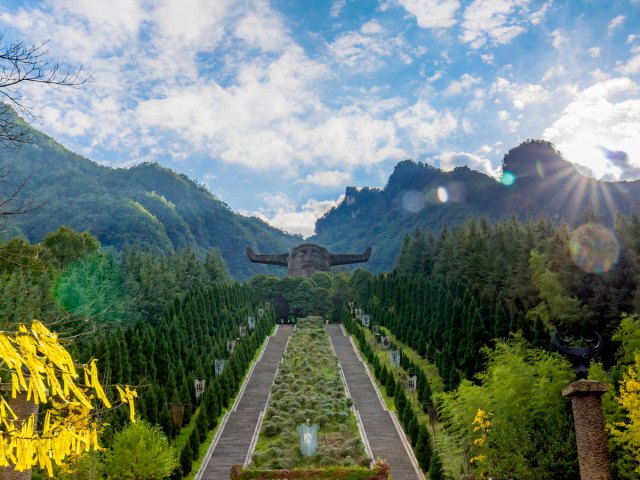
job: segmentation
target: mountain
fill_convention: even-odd
[[[301,241],[301,237],[289,235],[256,218],[248,218],[233,212],[204,187],[186,177],[154,163],[144,163],[127,169],[115,169],[103,166],[70,151],[40,132],[25,126],[32,142],[15,148],[0,148],[0,171],[6,174],[0,187],[1,198],[5,198],[27,179],[26,183],[19,193],[19,199],[32,202],[34,209],[24,214],[11,216],[3,226],[9,236],[23,235],[33,242],[40,242],[47,233],[65,225],[79,231],[87,230],[98,238],[103,247],[112,247],[118,250],[127,244],[147,246],[158,251],[168,251],[191,247],[202,253],[216,247],[220,250],[232,275],[242,281],[257,273],[283,273],[280,269],[250,263],[246,257],[245,246],[251,246],[258,251],[285,251]]]
[[[486,216],[491,222],[511,215],[523,219],[545,217],[575,226],[581,223],[587,213],[600,217],[605,224],[611,224],[617,211],[626,215],[640,214],[640,181],[606,182],[583,176],[549,142],[530,140],[512,149],[504,156],[502,181],[465,167],[446,172],[429,165],[408,160],[398,163],[384,188],[380,189],[347,187],[344,200],[316,222],[316,235],[309,240],[336,251],[360,251],[370,244],[374,251],[366,267],[376,272],[392,269],[406,232],[418,229],[437,233],[445,226],[454,226],[473,216]]]

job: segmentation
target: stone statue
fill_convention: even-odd
[[[292,249],[289,253],[265,255],[258,255],[254,253],[250,246],[246,250],[250,262],[283,266],[288,266],[288,277],[308,277],[319,271],[329,271],[332,266],[367,262],[371,253],[371,247],[367,248],[364,254],[335,254],[329,253],[326,249],[315,244],[301,244]]]
[[[589,344],[596,342],[596,346],[578,347],[572,347],[568,346],[566,341],[560,342],[556,333],[554,332],[552,337],[554,345],[558,351],[566,355],[576,370],[576,377],[579,379],[586,379],[588,375],[588,370],[591,358],[592,358],[603,349],[603,341],[600,335],[596,332],[596,339],[585,341]]]

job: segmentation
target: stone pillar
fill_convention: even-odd
[[[27,421],[30,415],[38,415],[39,405],[31,400],[27,401],[27,392],[17,394],[16,399],[10,398],[8,399],[8,403],[11,408],[19,419],[16,423],[16,427],[19,428],[22,424],[20,420]],[[5,480],[31,480],[32,476],[31,470],[19,471],[15,471],[13,467],[8,467],[0,468],[0,479]]]
[[[581,480],[613,480],[611,465],[608,449],[608,443],[602,406],[601,397],[609,388],[606,383],[590,380],[581,379],[567,386],[562,392],[563,396],[571,398],[575,430]]]

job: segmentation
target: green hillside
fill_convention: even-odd
[[[125,169],[115,169],[103,166],[70,151],[42,133],[30,129],[32,143],[12,149],[0,149],[0,170],[7,174],[1,187],[4,198],[26,179],[27,183],[19,193],[19,200],[31,202],[33,209],[25,214],[12,216],[7,225],[8,235],[24,234],[31,242],[40,242],[47,233],[64,224],[78,231],[87,230],[99,239],[102,246],[119,250],[126,245],[144,245],[161,253],[191,247],[203,254],[213,248],[220,250],[233,276],[241,280],[249,278],[255,273],[280,272],[262,265],[252,264],[246,258],[244,247],[251,246],[258,251],[286,251],[301,240],[274,228],[256,218],[247,218],[233,212],[204,187],[186,177],[154,163],[146,163]]]

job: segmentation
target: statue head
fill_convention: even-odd
[[[314,244],[302,244],[290,250],[288,261],[288,276],[301,276],[308,277],[319,271],[330,271],[331,267],[330,255],[328,251],[324,248]]]

